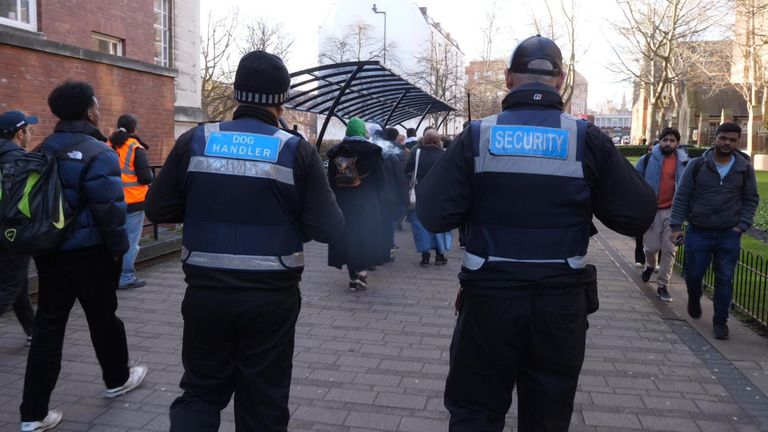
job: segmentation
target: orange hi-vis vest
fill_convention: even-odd
[[[139,184],[135,169],[134,163],[136,150],[141,146],[135,138],[129,138],[121,147],[116,150],[120,161],[121,171],[121,176],[123,185],[126,204],[132,204],[144,201],[148,189],[148,185]]]

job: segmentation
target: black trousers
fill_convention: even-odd
[[[115,314],[117,307],[116,291],[122,266],[121,259],[115,260],[103,246],[70,252],[62,252],[35,258],[39,277],[38,309],[36,315],[32,342],[28,356],[21,409],[21,421],[35,421],[43,419],[47,415],[50,396],[56,384],[61,367],[62,351],[68,317],[76,299],[80,302],[86,317],[95,353],[102,370],[102,377],[107,388],[113,388],[124,384],[129,376],[127,341],[123,323]]]
[[[8,309],[12,307],[19,322],[27,336],[31,336],[34,323],[34,311],[30,302],[28,288],[28,276],[30,257],[17,255],[6,252],[0,252],[0,316],[2,316]]]
[[[243,432],[286,431],[289,419],[288,405],[294,346],[295,326],[300,308],[300,296],[298,288],[271,293],[244,288],[234,289],[188,286],[182,305],[184,328],[182,358],[185,371],[180,386],[185,393],[172,403],[170,410],[171,432],[219,431],[220,411],[225,408],[234,393],[235,429]]]
[[[643,236],[642,235],[635,237],[635,262],[638,263],[645,264],[645,255],[643,243]]]
[[[583,288],[516,292],[510,297],[480,296],[464,290],[461,306],[450,349],[450,367],[445,390],[445,405],[450,413],[450,432],[501,432],[504,428],[505,416],[511,405],[513,388],[517,385],[518,401],[518,430],[522,432],[541,431],[568,431],[579,374],[584,358],[587,323],[586,297]]]

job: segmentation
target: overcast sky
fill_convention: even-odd
[[[517,41],[533,34],[534,30],[531,24],[531,0],[419,0],[412,3],[428,8],[428,14],[458,41],[467,61],[479,59],[483,42],[482,29],[486,20],[486,14],[495,6],[497,21],[500,26],[498,40],[494,43],[496,54],[500,57],[508,57]],[[244,2],[236,0],[201,0],[201,18],[204,31],[208,15],[211,10],[215,16],[222,16],[234,6],[238,9],[240,22],[264,16],[276,23],[283,23],[285,31],[293,35],[295,42],[288,60],[289,70],[296,70],[317,65],[318,30],[335,1],[331,0],[261,0]],[[613,100],[618,106],[623,95],[631,97],[629,86],[625,83],[619,83],[622,77],[611,74],[605,66],[616,57],[606,40],[616,40],[609,22],[616,19],[619,12],[615,2],[610,0],[576,0],[579,4],[577,19],[578,23],[577,69],[589,82],[589,107],[595,110],[607,100]],[[377,4],[379,10],[386,10],[387,2],[403,0],[362,0]],[[388,22],[388,32],[397,31],[397,23]],[[532,1],[538,5],[542,1]]]

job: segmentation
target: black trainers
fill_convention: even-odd
[[[667,287],[662,285],[658,287],[657,291],[657,295],[660,299],[661,301],[665,302],[669,302],[673,301],[669,294]]]
[[[688,300],[687,311],[690,317],[697,319],[701,317],[702,313],[700,302],[700,296],[692,296],[689,294]]]
[[[643,271],[642,270],[641,277],[642,281],[646,283],[649,281],[654,269],[654,268],[646,266]]]
[[[426,267],[429,265],[430,258],[430,254],[429,252],[425,252],[421,254],[422,258],[419,266]]]
[[[447,259],[443,254],[437,253],[436,252],[435,265],[443,265],[447,264]]]
[[[721,340],[725,340],[729,339],[729,331],[728,327],[726,323],[718,324],[720,323],[713,323],[713,331],[715,339]]]

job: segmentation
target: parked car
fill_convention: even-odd
[[[611,138],[614,145],[620,145],[621,141],[621,137],[619,136],[615,136]]]
[[[624,135],[621,139],[621,144],[624,145],[630,145],[631,141],[631,139],[630,135]]]

